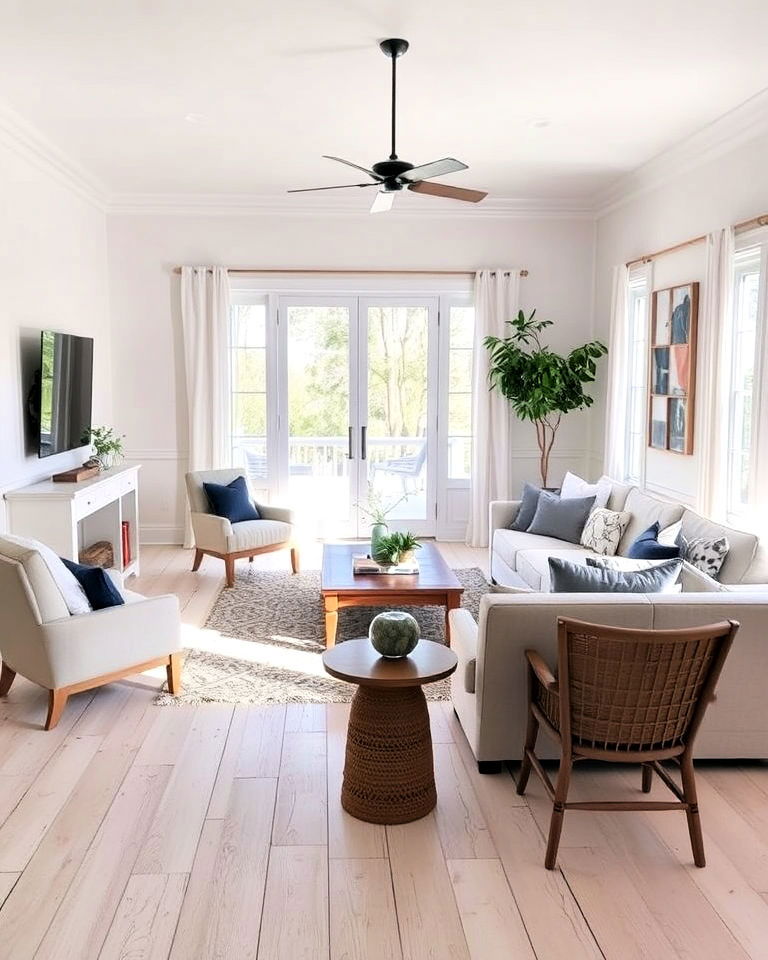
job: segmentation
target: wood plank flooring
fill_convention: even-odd
[[[697,775],[709,866],[693,868],[684,817],[673,814],[567,814],[557,871],[544,871],[543,853],[550,808],[535,776],[524,799],[517,796],[511,775],[481,776],[449,704],[430,704],[439,799],[435,812],[417,823],[388,828],[357,822],[339,804],[348,704],[270,707],[216,704],[159,708],[153,704],[162,677],[156,672],[73,697],[56,732],[42,732],[46,697],[21,678],[0,706],[0,957],[12,960],[381,960],[610,960],[688,958],[699,960],[768,960],[768,764],[701,764]],[[223,581],[223,565],[206,558],[199,574],[190,573],[191,553],[175,547],[149,547],[143,551],[143,577],[129,586],[148,595],[174,591],[181,600],[187,645],[216,646],[202,625]],[[574,773],[574,791],[583,797],[637,794],[640,772],[588,765]],[[485,553],[451,543],[440,547],[452,566],[485,566]],[[267,555],[254,561],[265,569],[287,568],[287,557]],[[303,557],[304,568],[318,565],[319,547],[309,547]]]

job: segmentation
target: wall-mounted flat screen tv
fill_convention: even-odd
[[[45,457],[85,446],[83,436],[91,427],[93,359],[93,339],[45,330],[41,334],[40,393],[40,420],[39,457]]]

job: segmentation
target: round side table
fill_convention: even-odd
[[[457,657],[450,649],[436,642],[421,639],[411,654],[405,658],[389,659],[380,656],[367,638],[347,641],[325,651],[322,658],[325,669],[331,676],[359,685],[352,701],[347,735],[346,754],[341,798],[342,808],[357,818],[371,823],[394,824],[409,822],[423,817],[434,808],[436,801],[430,721],[422,686],[451,676],[457,666]]]

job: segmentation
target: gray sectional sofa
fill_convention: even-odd
[[[698,758],[768,758],[768,554],[756,535],[719,526],[678,504],[656,498],[637,488],[614,483],[609,508],[633,513],[618,550],[624,555],[635,537],[658,519],[662,528],[682,519],[682,531],[688,539],[726,534],[731,548],[716,581],[685,563],[681,577],[681,594],[549,593],[547,557],[584,558],[588,552],[578,545],[507,529],[517,513],[519,501],[491,503],[490,567],[497,592],[483,596],[477,624],[466,609],[450,612],[452,646],[460,661],[452,680],[452,703],[482,771],[500,770],[501,760],[520,760],[525,729],[526,673],[523,651],[529,647],[537,649],[554,668],[556,661],[556,622],[559,615],[598,623],[660,629],[700,625],[724,619],[735,619],[742,624],[719,685],[716,701],[710,707],[697,742]],[[539,749],[542,756],[557,756],[543,737]]]

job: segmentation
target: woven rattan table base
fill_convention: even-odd
[[[357,818],[371,823],[390,824],[406,823],[424,817],[435,807],[436,801],[431,734],[426,700],[420,686],[384,689],[360,685],[352,701],[347,736],[346,755],[341,800],[343,808]]]

